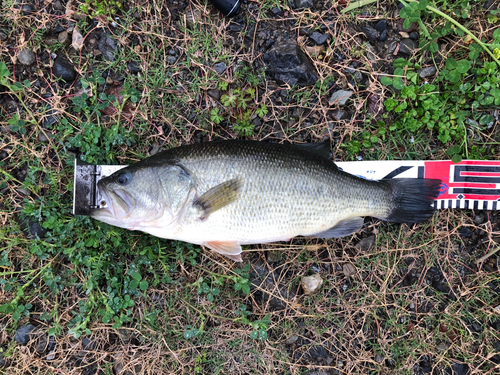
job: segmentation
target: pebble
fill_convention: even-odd
[[[64,45],[68,45],[70,42],[70,37],[68,32],[66,31],[62,31],[64,32],[59,33],[58,37],[58,41],[62,44]]]
[[[6,34],[4,31],[0,31],[0,41],[6,41],[8,38],[7,32]]]
[[[279,251],[268,251],[266,254],[266,259],[268,263],[274,263],[280,261],[281,258],[280,253]]]
[[[484,213],[479,212],[481,213],[476,214],[474,218],[474,220],[475,224],[479,225],[484,223],[485,219],[485,217]]]
[[[374,42],[378,40],[380,36],[380,33],[376,29],[371,26],[367,25],[366,25],[362,27],[362,29],[365,35],[369,41]]]
[[[35,325],[30,324],[23,326],[22,326],[18,328],[15,334],[14,338],[16,342],[22,345],[26,345],[30,340],[30,335],[32,331],[37,327],[33,326]]]
[[[137,62],[133,61],[132,61],[128,63],[127,66],[128,69],[131,74],[136,74],[141,72],[141,70],[140,66]]]
[[[350,263],[347,263],[343,264],[342,268],[344,275],[348,277],[354,275],[357,271],[355,267],[351,264]]]
[[[375,27],[374,28],[380,33],[387,29],[387,21],[384,19],[376,23]]]
[[[305,295],[310,295],[317,291],[321,286],[323,284],[323,280],[319,274],[313,274],[315,275],[304,277],[302,277],[301,282],[302,287]]]
[[[207,91],[208,95],[215,99],[215,100],[219,100],[221,96],[220,90],[216,89],[211,89]]]
[[[53,37],[47,37],[45,40],[45,44],[48,46],[52,46],[57,44],[59,42],[57,38]]]
[[[345,90],[339,90],[332,94],[332,95],[329,101],[330,105],[338,104],[340,106],[344,106],[349,98],[353,95],[353,91]]]
[[[26,197],[29,197],[31,195],[31,191],[29,189],[23,188],[19,188],[15,190],[17,190],[17,192]]]
[[[409,37],[413,40],[418,40],[419,36],[420,35],[416,32],[411,32],[409,35]]]
[[[99,50],[103,55],[105,59],[109,61],[113,61],[114,60],[115,52],[117,48],[117,41],[107,34],[103,34],[98,42],[97,46]]]
[[[436,74],[437,70],[434,66],[428,66],[430,67],[426,67],[420,70],[418,73],[421,78],[424,78],[432,76]]]
[[[310,36],[310,37],[317,45],[321,45],[325,43],[328,39],[328,34],[324,34],[314,31]]]
[[[408,33],[404,31],[400,31],[399,34],[402,38],[409,38],[409,34]]]
[[[273,9],[272,7],[271,13],[275,16],[280,17],[284,16],[284,12],[279,8],[278,7],[274,7]]]
[[[53,68],[52,66],[52,71],[55,77],[60,78],[64,81],[68,83],[73,82],[76,76],[76,73],[74,69],[72,64],[62,56],[58,56],[54,61]]]
[[[383,41],[387,40],[388,35],[387,30],[383,30],[380,34],[380,36],[378,40],[381,42],[385,42]]]
[[[177,59],[175,56],[167,56],[167,58],[166,59],[169,64],[172,65],[176,63]]]
[[[413,54],[414,50],[417,48],[416,44],[412,39],[406,38],[407,39],[402,39],[400,42],[400,46],[399,53],[409,55]]]
[[[32,50],[26,49],[24,49],[19,52],[17,56],[17,60],[22,64],[27,66],[32,65],[35,61],[36,60],[35,55]]]
[[[313,8],[314,6],[313,0],[293,0],[291,5],[294,9],[307,8]]]
[[[339,121],[344,118],[345,118],[346,114],[346,112],[340,109],[338,110],[337,110],[332,113],[332,117],[337,121]]]
[[[436,349],[437,351],[442,352],[447,351],[450,346],[451,345],[445,342],[440,342],[442,343],[437,344]]]
[[[54,10],[56,10],[60,11],[64,9],[63,5],[62,5],[61,1],[57,0],[52,4]]]
[[[225,63],[223,62],[219,62],[214,65],[214,70],[220,75],[222,75],[225,71],[227,67]]]
[[[287,345],[291,345],[295,343],[299,338],[299,336],[294,334],[295,335],[291,335],[285,342]]]
[[[375,360],[376,362],[380,362],[384,361],[385,357],[380,354],[377,353],[375,356]]]
[[[367,237],[362,239],[356,246],[357,250],[365,252],[371,250],[374,246],[376,242],[376,237],[373,235]]]

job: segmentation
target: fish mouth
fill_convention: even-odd
[[[135,199],[130,194],[123,190],[119,189],[113,190],[108,190],[103,186],[98,186],[102,199],[102,200],[106,205],[105,207],[91,210],[90,215],[91,216],[102,221],[108,222],[110,220],[121,220],[127,217],[132,211],[135,206]]]

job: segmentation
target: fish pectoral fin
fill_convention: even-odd
[[[218,253],[224,256],[237,262],[242,262],[241,253],[242,253],[242,249],[239,243],[234,241],[213,241],[207,242],[201,244],[207,247],[213,251]]]
[[[339,222],[333,227],[325,231],[311,235],[310,237],[323,238],[337,238],[347,236],[352,234],[358,231],[362,228],[364,221],[363,217],[354,217],[343,220]]]
[[[238,198],[238,194],[241,188],[242,184],[239,179],[231,179],[220,184],[210,189],[206,192],[194,202],[194,205],[199,207],[202,210],[201,219],[206,219],[209,215],[223,207],[233,202]]]

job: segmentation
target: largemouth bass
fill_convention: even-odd
[[[249,141],[222,141],[202,143],[170,149],[131,165],[99,181],[98,188],[106,203],[106,207],[91,212],[92,217],[115,226],[146,232],[158,237],[188,242],[205,246],[236,261],[241,261],[241,245],[285,241],[297,236],[328,238],[347,236],[361,229],[366,215],[389,221],[412,223],[425,221],[431,217],[434,211],[432,203],[439,193],[440,181],[427,179],[400,179],[377,181],[366,180],[341,171],[328,157],[329,151],[305,147]]]

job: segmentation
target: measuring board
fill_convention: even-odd
[[[370,161],[336,162],[337,166],[344,171],[363,178],[374,180],[397,178],[427,178],[440,179],[442,182],[439,195],[433,204],[436,209],[456,208],[460,209],[493,210],[500,209],[500,161],[486,161],[466,160],[456,163],[448,160],[444,161]],[[96,184],[101,178],[105,177],[126,166],[110,165],[91,165],[75,159],[73,215],[88,215],[91,209],[102,208],[101,202],[102,200]]]

